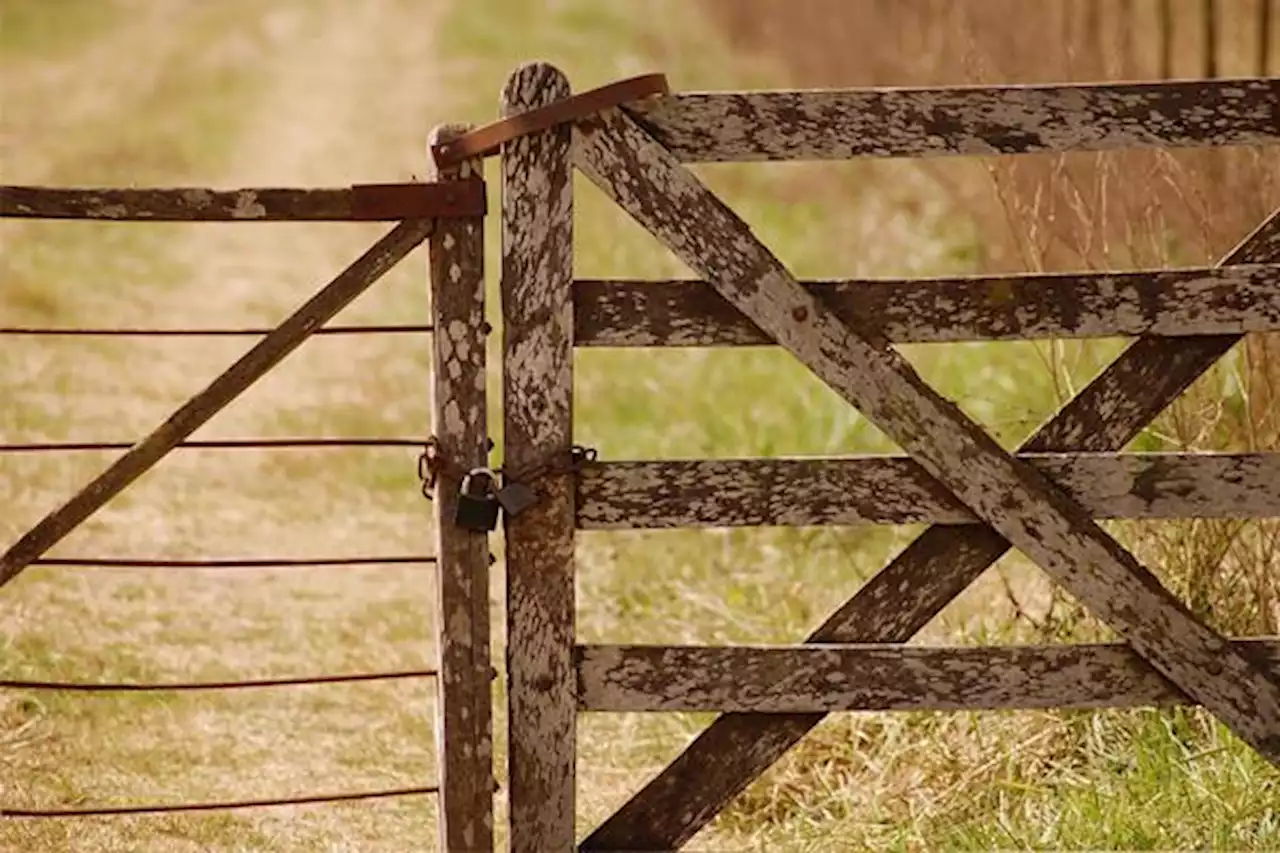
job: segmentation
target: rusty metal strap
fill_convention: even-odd
[[[389,220],[470,217],[484,216],[487,212],[487,200],[484,181],[476,179],[434,183],[364,184],[352,186],[351,214],[353,220]]]
[[[666,94],[670,91],[665,74],[656,73],[629,78],[571,96],[555,103],[510,116],[476,129],[455,139],[435,145],[432,150],[437,165],[442,168],[455,165],[471,157],[490,155],[497,152],[503,144],[529,134],[549,129],[557,125],[577,121],[607,109],[647,97]]]

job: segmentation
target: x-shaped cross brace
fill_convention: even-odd
[[[739,310],[867,416],[989,526],[932,527],[870,581],[810,638],[810,642],[905,642],[1012,546],[1020,549],[1115,630],[1160,673],[1215,714],[1270,761],[1280,764],[1280,687],[1230,646],[1227,640],[1200,622],[1144,567],[1050,480],[1000,447],[977,425],[920,379],[911,366],[873,330],[847,325],[804,289],[741,221],[623,110],[614,109],[578,124],[576,164],[604,191]],[[727,714],[718,719],[665,771],[584,842],[581,849],[667,849],[685,842],[731,799],[821,720],[822,714],[767,715]],[[1239,339],[1235,335],[1171,340],[1141,339],[1019,450],[1023,452],[1117,451]],[[1280,219],[1273,218],[1226,262],[1274,262],[1280,255]]]

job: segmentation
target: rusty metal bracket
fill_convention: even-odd
[[[431,183],[379,184],[360,184],[352,186],[351,217],[355,220],[372,221],[435,218],[478,217],[487,214],[487,200],[484,181],[476,179]]]
[[[557,125],[585,118],[604,110],[647,97],[666,94],[670,91],[665,74],[655,73],[625,79],[574,95],[549,105],[513,115],[476,129],[455,139],[432,146],[432,151],[436,164],[440,167],[455,165],[468,158],[494,154],[506,143],[525,135],[549,129]]]

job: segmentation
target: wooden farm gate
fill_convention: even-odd
[[[1280,212],[1215,267],[1120,274],[1036,275],[894,282],[801,282],[683,165],[689,162],[907,157],[1273,144],[1280,142],[1280,78],[1123,85],[659,94],[582,114],[592,92],[572,98],[565,76],[549,65],[529,64],[516,71],[504,93],[504,111],[525,119],[525,134],[503,146],[502,272],[506,463],[517,468],[572,458],[573,347],[781,345],[904,449],[908,457],[779,460],[600,462],[567,466],[543,480],[541,503],[507,520],[509,777],[513,851],[575,850],[575,720],[581,711],[727,711],[580,846],[584,850],[664,850],[678,847],[832,711],[1095,708],[1191,702],[1205,706],[1272,763],[1280,764],[1280,642],[1226,639],[1202,623],[1093,519],[1100,517],[1273,516],[1280,514],[1280,454],[1124,454],[1117,452],[1248,332],[1280,329]],[[925,522],[934,524],[798,646],[733,648],[576,645],[574,629],[574,530],[590,529]],[[1135,336],[1131,347],[1012,454],[924,382],[893,347],[894,343],[1088,336]],[[1022,551],[1126,640],[1122,644],[959,648],[902,646],[1012,546]],[[574,281],[572,227],[574,166],[701,277],[702,281]]]
[[[32,528],[0,556],[0,587],[34,564],[174,567],[263,568],[327,565],[434,564],[437,580],[438,666],[428,670],[210,683],[122,684],[2,681],[0,688],[109,691],[226,689],[408,678],[434,678],[437,685],[437,784],[387,790],[332,793],[254,801],[56,808],[0,804],[0,819],[68,818],[91,815],[146,814],[347,801],[424,794],[438,795],[440,850],[483,851],[492,850],[493,777],[488,572],[491,559],[485,534],[454,525],[462,475],[451,469],[437,470],[430,461],[443,456],[475,469],[486,464],[491,447],[486,431],[486,325],[484,311],[483,236],[486,197],[480,160],[467,157],[437,168],[436,180],[428,183],[360,185],[334,189],[79,189],[0,186],[0,217],[151,222],[392,222],[393,228],[280,324],[271,329],[100,329],[0,328],[2,334],[153,336],[261,335],[254,346],[144,438],[133,444],[96,478]],[[108,502],[176,449],[197,447],[362,446],[421,444],[423,440],[319,439],[188,441],[190,436],[315,334],[430,333],[433,343],[432,430],[418,467],[426,496],[434,498],[436,552],[431,556],[315,559],[188,560],[45,558],[49,551]],[[429,246],[432,320],[428,326],[324,326],[424,242]],[[466,127],[447,125],[434,131],[432,143],[439,146],[468,131]],[[115,450],[116,444],[79,444],[70,449]]]

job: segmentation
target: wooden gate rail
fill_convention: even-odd
[[[1217,335],[1267,331],[1280,327],[1280,264],[1244,264],[1219,267],[1138,272],[983,276],[929,279],[892,279],[800,282],[846,323],[860,317],[895,343],[922,343],[1100,337]],[[772,345],[771,339],[703,281],[642,281],[585,279],[574,282],[575,347],[690,347]]]
[[[207,222],[324,221],[395,221],[419,218],[477,217],[485,215],[486,197],[481,181],[454,180],[433,183],[371,184],[332,189],[254,188],[219,190],[204,188],[64,188],[0,186],[0,217],[124,221]]]
[[[936,89],[902,88],[881,89],[681,93],[628,105],[627,112],[638,119],[652,138],[682,162],[830,159],[1095,151],[1150,147],[1209,147],[1270,144],[1280,141],[1280,77],[1139,84],[970,86]]]
[[[1280,143],[1280,80],[1268,78],[1210,83],[672,95],[609,109],[575,124],[574,164],[704,280],[700,282],[570,282],[577,345],[783,345],[908,452],[911,458],[606,464],[587,467],[579,477],[577,525],[602,527],[919,520],[939,521],[809,638],[824,647],[706,649],[586,646],[574,649],[578,709],[728,709],[675,761],[583,842],[582,850],[672,849],[686,840],[832,709],[897,707],[1011,707],[1061,705],[1070,682],[1086,672],[1097,683],[1074,697],[1090,706],[1139,701],[1201,703],[1272,762],[1280,761],[1280,683],[1270,645],[1228,640],[1206,627],[1091,518],[1094,514],[1158,517],[1185,513],[1251,516],[1275,513],[1276,454],[1115,454],[1246,331],[1276,328],[1280,214],[1215,269],[1099,275],[987,277],[910,282],[798,282],[680,161],[916,156]],[[1014,456],[919,379],[890,342],[1065,335],[1144,335]],[[903,644],[1013,543],[1125,638],[1127,645],[1070,649],[902,649]],[[533,849],[571,849],[574,743],[546,739],[572,727],[534,718],[518,724],[513,712],[512,745],[533,755],[549,788],[570,793],[522,806],[544,810],[537,820],[518,821],[516,807],[536,789],[512,787],[513,832]],[[572,608],[561,625],[539,620],[509,652],[510,683],[539,698],[563,720],[565,677],[557,665],[532,684],[518,671],[531,661],[560,661],[572,640]],[[547,80],[547,97],[564,97],[563,78],[550,66],[525,66],[512,80]],[[571,393],[567,372],[542,382],[542,402],[562,411]],[[506,210],[530,232],[545,210]],[[569,237],[567,222],[538,232],[558,244]],[[553,586],[571,603],[572,587],[557,564]],[[1209,303],[1202,322],[1190,300],[1192,293]],[[1027,455],[1093,451],[1096,458]],[[1217,496],[1237,488],[1244,506]],[[509,572],[533,574],[509,555]],[[700,474],[715,481],[706,489],[692,482]],[[832,649],[828,643],[880,644]]]
[[[980,427],[924,382],[900,353],[888,346],[877,328],[844,322],[806,291],[738,219],[662,146],[621,110],[613,110],[579,124],[578,164],[601,189],[737,307],[890,437],[977,515],[1064,586],[1133,645],[1155,667],[1219,716],[1243,739],[1272,761],[1280,761],[1280,685],[1265,677],[1197,618],[1074,502],[1035,469],[1011,456]]]
[[[979,523],[975,515],[908,456],[873,455],[849,458],[761,459],[598,463],[582,470],[577,487],[577,522],[579,529],[602,530],[785,525],[791,526],[922,523],[956,525]],[[1246,518],[1280,517],[1280,452],[1236,453],[1018,454],[1098,519]]]
[[[950,711],[1119,708],[1146,705],[1192,705],[1197,703],[1149,667],[1127,644],[1081,644],[1038,646],[945,647],[863,644],[825,644],[792,646],[579,646],[575,653],[581,710],[619,712],[659,711],[800,714],[846,711]],[[1233,641],[1232,648],[1274,678],[1280,677],[1280,639]]]

